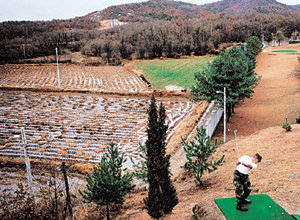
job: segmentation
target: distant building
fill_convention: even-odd
[[[272,32],[272,40],[270,42],[264,41],[262,42],[264,47],[264,48],[270,46],[268,47],[273,47],[285,45],[289,44],[289,38],[285,37],[281,40],[279,41],[276,35],[277,34],[273,34]]]
[[[300,33],[298,32],[293,32],[291,37],[289,41],[290,44],[299,43],[300,43]]]

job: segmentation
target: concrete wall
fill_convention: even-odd
[[[205,112],[202,116],[197,125],[200,128],[202,125],[206,130],[206,132],[208,136],[212,137],[213,134],[219,122],[223,115],[223,108],[219,108],[219,106],[213,102],[208,106],[208,107]],[[194,131],[187,137],[189,138]]]
[[[223,109],[218,107],[218,105],[213,102],[212,102],[208,107],[205,112],[202,116],[197,125],[200,128],[202,126],[207,129],[206,130],[207,134],[211,137],[216,129],[219,122],[222,117],[223,113]],[[179,174],[180,176],[181,168],[179,167],[183,166],[186,161],[185,151],[184,153],[183,147],[181,147],[173,154],[170,160],[172,173],[176,178]],[[188,135],[187,139],[189,139],[196,129],[196,126],[193,131]]]
[[[212,102],[207,109],[208,113],[206,117],[202,117],[198,125],[200,128],[201,124],[206,130],[208,136],[212,137],[213,134],[219,122],[223,115],[223,109],[218,107],[218,105],[213,102]],[[204,121],[201,121],[202,120]]]

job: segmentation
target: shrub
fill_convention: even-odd
[[[147,175],[148,177],[147,161],[146,152],[147,150],[145,145],[139,144],[139,149],[141,150],[141,154],[140,155],[141,161],[139,162],[135,162],[130,156],[130,159],[133,165],[134,170],[133,174],[136,178],[141,179],[144,183],[148,184],[148,182]]]
[[[292,130],[292,128],[288,121],[287,117],[286,119],[287,120],[283,123],[282,128],[284,128],[287,132]]]
[[[300,124],[300,115],[299,118],[296,118],[296,123]]]

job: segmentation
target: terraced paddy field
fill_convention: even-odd
[[[85,162],[99,162],[102,155],[108,143],[114,142],[119,146],[120,150],[127,157],[132,157],[138,159],[139,152],[138,147],[139,142],[143,143],[146,139],[147,110],[149,103],[149,99],[145,98],[134,99],[118,97],[107,97],[72,94],[59,94],[24,92],[21,93],[12,91],[8,92],[0,91],[0,156],[22,157],[23,153],[23,149],[21,140],[15,136],[19,135],[22,127],[24,127],[27,137],[28,147],[28,152],[31,158]],[[182,120],[190,114],[196,105],[187,100],[183,101],[168,101],[164,102],[167,115],[167,122],[169,126],[168,139]]]
[[[136,74],[122,67],[100,67],[65,65],[59,65],[60,78],[55,65],[2,65],[0,69],[0,165],[1,169],[0,176],[0,198],[13,198],[20,189],[27,187],[24,159],[24,148],[20,135],[24,127],[27,143],[28,154],[31,160],[33,173],[33,186],[37,194],[44,186],[55,180],[50,175],[49,170],[57,169],[50,164],[57,166],[63,161],[69,166],[81,167],[73,169],[73,175],[80,169],[87,171],[91,165],[97,164],[100,160],[110,142],[114,142],[127,160],[125,167],[132,169],[131,158],[135,161],[140,161],[139,143],[143,144],[146,140],[147,112],[149,105],[151,91],[143,80]],[[180,145],[180,136],[191,133],[200,116],[205,110],[207,103],[191,103],[187,97],[167,95],[167,96],[157,97],[158,103],[162,101],[166,109],[168,129],[167,140],[173,150]],[[77,176],[69,176],[71,182],[75,184],[74,190],[78,189],[78,181],[81,185],[85,181],[76,180]],[[61,179],[55,179],[59,183]]]
[[[6,65],[0,66],[0,74],[1,78],[0,87],[21,88],[36,88],[34,89],[43,88],[60,88],[64,90],[99,91],[114,92],[140,92],[149,91],[149,89],[139,76],[133,73],[128,71],[124,68],[115,66],[89,66],[67,65],[59,65],[59,71],[57,72],[57,65]]]

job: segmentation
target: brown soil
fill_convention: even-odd
[[[300,133],[300,125],[293,125],[292,131],[288,132],[277,126],[261,130],[250,136],[237,139],[240,150],[240,154],[245,154],[252,155],[258,152],[263,156],[263,160],[258,166],[258,168],[250,173],[250,178],[252,185],[252,194],[267,194],[290,214],[300,214],[300,203],[299,205],[300,191],[299,187],[300,181],[300,165],[299,161],[300,155],[299,147]],[[183,172],[176,178],[174,183],[178,193],[179,201],[178,205],[174,208],[172,213],[162,218],[167,220],[180,219],[193,220],[193,209],[195,206],[200,207],[201,212],[198,219],[225,219],[223,215],[213,200],[217,198],[234,197],[234,187],[232,183],[233,174],[237,157],[235,149],[235,140],[231,140],[220,147],[214,157],[218,158],[225,153],[225,164],[216,171],[203,177],[205,188],[200,188],[196,187],[192,178],[188,177]],[[128,195],[126,199],[125,208],[116,219],[151,219],[143,208],[143,199],[148,195],[146,190],[140,192]]]
[[[205,188],[196,187],[192,178],[187,176],[177,165],[172,167],[174,182],[178,195],[179,203],[174,209],[172,213],[162,218],[167,220],[180,219],[193,220],[193,208],[197,205],[197,212],[201,212],[199,219],[225,219],[223,215],[214,202],[214,198],[234,197],[234,188],[232,182],[232,176],[237,158],[233,131],[237,128],[238,142],[241,154],[252,155],[258,151],[263,157],[263,162],[250,175],[254,193],[266,193],[274,200],[291,214],[300,214],[300,206],[299,202],[300,194],[300,165],[299,161],[300,155],[300,125],[293,124],[291,133],[281,128],[282,123],[287,117],[292,124],[300,114],[300,80],[295,77],[295,70],[297,66],[297,54],[275,53],[269,52],[277,48],[269,48],[267,52],[259,54],[256,72],[262,77],[251,100],[247,100],[235,108],[235,112],[227,126],[228,142],[220,147],[215,156],[217,158],[224,154],[226,162],[216,171],[203,177]],[[143,208],[143,200],[147,195],[147,190],[141,190],[127,196],[124,209],[115,219],[151,219]],[[87,206],[81,205],[74,208],[75,219],[91,219],[93,204]],[[187,98],[182,94],[173,94],[161,92],[157,94],[161,99],[176,98],[174,99]],[[300,44],[280,47],[280,49],[295,49],[300,51]],[[216,136],[222,136],[222,123]],[[73,169],[82,170],[81,166]],[[203,108],[199,108],[200,114]],[[176,143],[176,137],[172,137]],[[188,124],[187,120],[184,125]]]
[[[194,219],[193,214],[193,209],[196,205],[199,219],[225,219],[223,215],[214,202],[214,198],[230,197],[234,197],[234,188],[232,182],[232,176],[237,158],[233,133],[236,128],[238,131],[238,142],[240,155],[245,154],[252,155],[258,151],[263,157],[263,161],[259,165],[258,169],[252,172],[250,175],[253,193],[263,193],[267,194],[287,211],[291,214],[300,214],[300,206],[299,202],[300,194],[300,165],[299,161],[300,155],[300,125],[292,124],[292,132],[286,132],[281,126],[287,117],[290,122],[294,123],[296,118],[300,116],[300,82],[295,76],[295,70],[297,66],[297,54],[281,53],[272,53],[271,51],[278,48],[268,48],[267,51],[261,53],[258,57],[258,62],[256,72],[262,77],[256,89],[252,99],[248,100],[236,107],[234,114],[227,126],[227,134],[229,141],[225,144],[221,146],[215,156],[217,158],[224,154],[226,163],[216,171],[203,177],[206,186],[202,189],[195,186],[192,178],[186,176],[185,172],[172,171],[180,174],[174,177],[174,183],[177,189],[179,200],[179,204],[174,208],[172,213],[163,217],[163,219]],[[126,201],[126,208],[123,212],[117,219],[151,219],[142,208],[143,204],[142,200],[147,196],[147,191],[142,191],[138,193],[129,195]],[[300,50],[300,44],[295,45],[289,45],[280,47],[280,49],[293,49]],[[217,133],[218,136],[222,136],[222,124]]]
[[[286,117],[293,124],[300,115],[300,81],[295,76],[298,63],[296,53],[274,53],[270,51],[278,49],[283,49],[298,50],[298,54],[300,51],[300,44],[296,44],[292,45],[287,45],[279,47],[268,48],[258,56],[256,72],[262,76],[252,98],[246,100],[237,107],[233,116],[227,126],[227,135],[230,139],[234,138],[233,131],[238,130],[237,135],[242,136],[247,136],[259,130],[272,126],[282,125]]]

